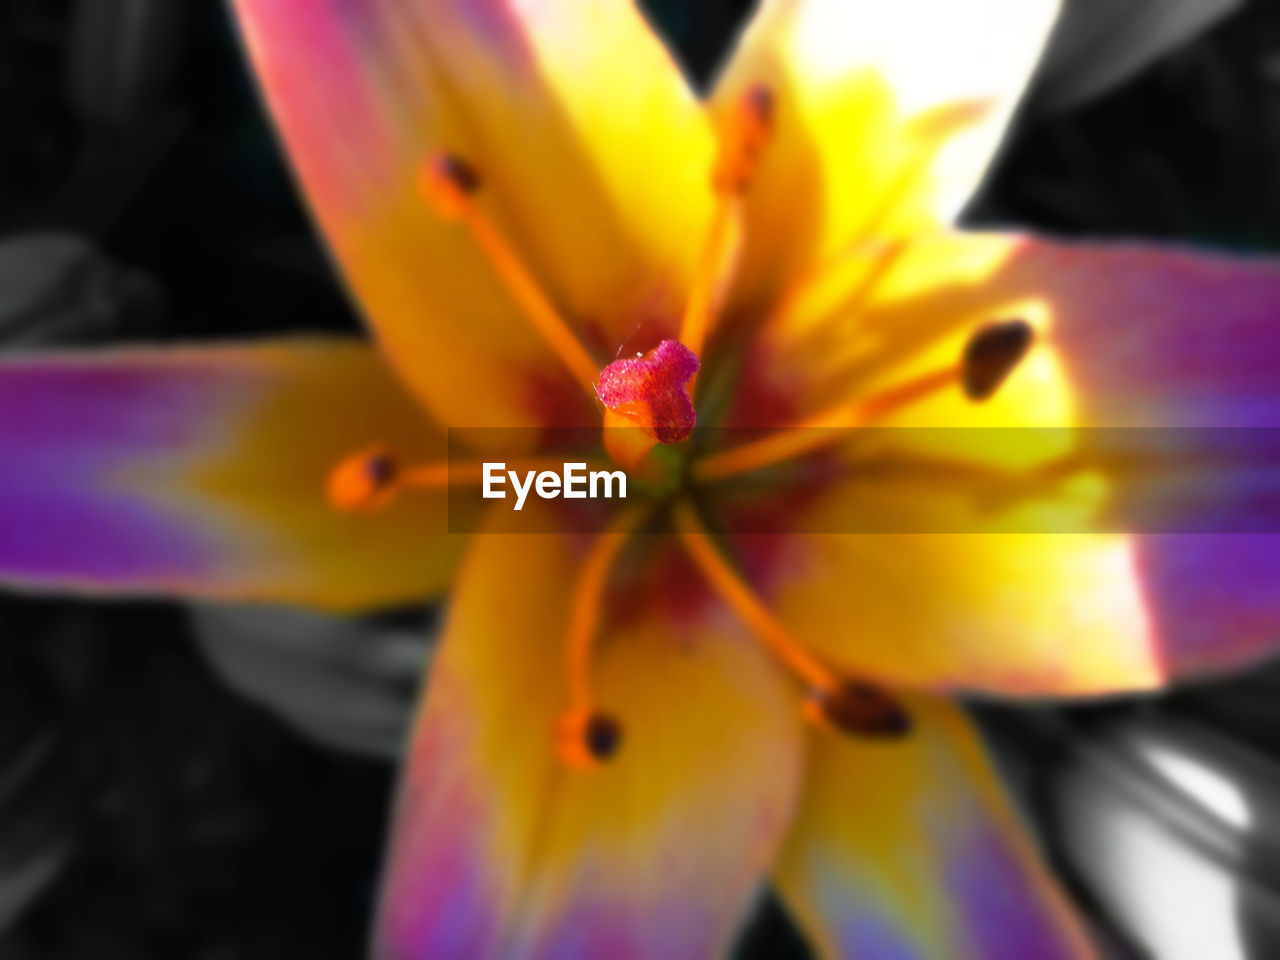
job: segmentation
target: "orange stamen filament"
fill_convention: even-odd
[[[839,404],[797,425],[734,448],[706,456],[692,465],[692,475],[696,481],[715,482],[790,460],[845,439],[847,430],[868,425],[946,387],[959,384],[961,371],[958,367],[949,367],[932,372],[868,398]]]
[[[763,151],[772,138],[774,105],[771,92],[763,86],[753,86],[745,91],[731,114],[712,176],[712,184],[717,200],[683,319],[679,340],[696,354],[701,354],[720,305],[736,271],[742,244],[742,201],[756,174]]]
[[[569,707],[556,723],[555,744],[560,759],[568,766],[580,769],[596,767],[617,752],[623,733],[622,725],[612,716],[595,709],[592,696],[591,669],[607,583],[618,556],[647,513],[642,509],[622,511],[592,546],[575,584],[571,604],[567,648]]]
[[[329,501],[334,508],[346,512],[373,512],[387,506],[401,493],[408,490],[441,490],[451,487],[477,486],[483,482],[485,466],[484,461],[438,461],[406,466],[401,466],[391,453],[379,444],[345,457],[330,472],[327,488]],[[563,460],[547,458],[529,458],[505,463],[505,468],[521,474],[546,470],[557,471],[563,468]],[[605,469],[605,464],[588,461],[589,466]]]
[[[609,527],[594,543],[580,572],[573,593],[567,644],[570,712],[589,711],[592,705],[591,684],[591,661],[603,607],[603,598],[609,575],[619,554],[645,516],[643,511],[632,510],[621,512]]]
[[[479,188],[479,178],[459,160],[449,155],[438,155],[424,167],[421,183],[422,191],[439,215],[447,219],[457,219],[464,223],[511,295],[535,329],[563,362],[573,376],[592,396],[599,367],[553,304],[513,245],[498,226],[473,199]]]
[[[813,689],[832,694],[841,689],[842,679],[793,638],[728,562],[704,529],[693,506],[686,500],[675,506],[673,517],[676,530],[687,552],[713,589],[783,664]]]
[[[465,461],[461,462],[431,462],[405,468],[399,485],[404,489],[438,489],[447,487],[474,486],[483,483],[485,466],[485,461]],[[564,459],[536,458],[504,461],[504,473],[509,470],[522,474],[545,471],[559,472],[564,466]],[[588,466],[604,468],[602,464],[587,460]]]
[[[718,198],[716,207],[694,280],[690,298],[683,319],[679,340],[696,354],[701,354],[717,310],[736,269],[741,245],[741,199],[738,195],[722,195]]]

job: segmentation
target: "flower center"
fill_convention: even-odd
[[[697,457],[672,486],[652,487],[650,502],[624,508],[590,549],[573,586],[566,649],[569,702],[553,734],[559,757],[570,766],[588,768],[617,757],[625,742],[622,720],[596,705],[592,691],[592,662],[609,580],[618,558],[637,531],[662,516],[709,587],[804,688],[803,715],[820,726],[863,737],[894,738],[908,734],[912,720],[897,701],[868,679],[844,675],[792,637],[733,564],[730,553],[706,530],[689,486],[704,487],[810,453],[917,401],[946,389],[959,389],[974,403],[992,397],[1032,346],[1032,330],[1023,320],[1006,320],[985,325],[972,335],[957,362],[870,396],[838,403],[799,424],[745,444]],[[422,168],[418,187],[436,214],[465,227],[528,322],[582,388],[603,406],[604,446],[613,460],[627,470],[640,471],[656,446],[677,444],[689,438],[697,419],[692,395],[705,348],[735,274],[743,243],[743,204],[773,132],[775,104],[768,88],[750,87],[730,114],[710,180],[716,200],[677,339],[665,339],[648,351],[600,367],[500,228],[476,201],[484,183],[475,168],[451,153],[436,153]],[[329,475],[329,498],[337,509],[372,512],[386,507],[402,491],[479,484],[482,463],[401,464],[393,451],[375,443],[343,460]],[[518,469],[554,469],[559,461],[525,458]]]
[[[889,694],[870,680],[842,675],[793,637],[742,577],[704,527],[691,500],[685,496],[671,509],[673,527],[686,551],[713,590],[787,670],[806,686],[803,715],[818,726],[860,737],[890,739],[906,736],[913,726],[909,713]],[[993,396],[1030,349],[1034,332],[1024,320],[1015,319],[983,325],[968,339],[959,362],[858,401],[835,406],[801,426],[779,432],[740,447],[701,458],[692,465],[692,481],[707,485],[798,456],[847,437],[847,430],[869,424],[942,389],[959,388],[970,401],[981,402]],[[569,645],[571,704],[556,731],[560,757],[571,766],[588,768],[614,758],[620,747],[623,731],[618,719],[594,706],[590,691],[591,653],[609,570],[637,523],[632,515],[597,540],[575,590]],[[696,359],[681,343],[666,341],[658,348],[611,373],[613,365],[602,374],[601,402],[643,396],[650,377],[665,390],[679,389],[692,424],[693,406],[681,388],[696,369]],[[615,398],[615,377],[621,388]],[[652,416],[642,403],[643,416]]]

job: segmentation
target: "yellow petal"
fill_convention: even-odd
[[[532,533],[481,533],[463,567],[415,736],[400,800],[383,895],[377,955],[382,960],[501,956],[623,956],[649,960],[695,960],[721,954],[752,904],[787,827],[800,775],[801,730],[791,690],[760,649],[730,620],[661,603],[620,602],[632,612],[606,623],[592,676],[599,708],[619,718],[624,738],[617,754],[595,770],[573,770],[557,759],[553,745],[557,720],[568,704],[564,649],[574,581],[583,564],[582,544],[566,536]]]
[[[766,295],[865,240],[879,241],[951,221],[981,180],[1034,66],[1060,4],[1052,0],[767,0],[746,32],[715,92],[713,107],[724,111],[752,84],[768,84],[777,98],[776,139],[765,157],[749,198],[744,299]]]
[[[1038,331],[1038,339],[992,400],[974,404],[956,385],[908,407],[870,431],[850,431],[842,455],[850,473],[839,486],[798,506],[794,526],[821,534],[777,546],[775,601],[798,638],[825,648],[844,668],[902,684],[1023,695],[1101,694],[1159,686],[1177,679],[1239,668],[1273,653],[1280,630],[1280,561],[1276,541],[1274,426],[1280,425],[1275,310],[1280,270],[1273,262],[1185,254],[1143,247],[1058,244],[1010,236],[950,235],[910,245],[855,315],[780,332],[772,359],[785,374],[774,383],[814,409],[851,384],[868,394],[918,374],[956,364],[968,336],[986,322],[1020,316]]]
[[[912,732],[902,740],[872,742],[824,732],[811,736],[811,759],[801,811],[775,874],[780,893],[823,957],[832,960],[1081,960],[1097,956],[1011,807],[971,725],[958,706],[914,696],[903,701],[913,720]]]
[[[273,600],[341,610],[393,605],[424,599],[448,584],[460,543],[447,535],[443,493],[405,496],[378,514],[340,514],[327,501],[329,472],[343,457],[373,441],[388,445],[409,460],[444,456],[444,440],[369,346],[350,340],[297,340],[263,344],[170,349],[134,348],[103,353],[31,355],[0,360],[0,456],[15,467],[0,474],[0,579],[35,588],[130,594],[173,594],[232,600]]]

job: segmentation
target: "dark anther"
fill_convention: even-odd
[[[468,206],[469,198],[481,188],[481,179],[475,168],[458,156],[444,151],[430,156],[420,171],[419,187],[423,195],[437,214],[447,220],[456,220],[463,216]]]
[[[911,716],[899,702],[874,685],[860,681],[849,681],[836,691],[821,691],[812,693],[810,702],[816,714],[815,718],[851,735],[880,739],[895,739],[907,735],[912,728]]]
[[[399,468],[395,458],[383,445],[375,444],[344,459],[331,471],[328,482],[328,495],[331,502],[337,509],[355,511],[375,511],[387,505],[395,495],[395,489]]]
[[[389,453],[379,452],[369,456],[365,464],[366,474],[371,485],[376,489],[383,489],[390,486],[396,480],[397,468],[396,460]]]
[[[593,713],[586,722],[583,731],[583,745],[593,759],[601,762],[611,759],[617,753],[621,746],[623,735],[621,724],[609,715],[601,713]]]
[[[436,176],[446,181],[465,194],[475,193],[481,186],[479,174],[467,161],[452,153],[442,152],[434,155],[429,161]]]
[[[1024,320],[1015,319],[987,324],[973,335],[967,344],[963,356],[962,375],[964,392],[969,399],[976,401],[986,400],[995,393],[1028,352],[1034,336],[1031,326]]]
[[[775,100],[772,90],[766,86],[758,84],[752,86],[744,93],[741,108],[749,117],[754,136],[752,146],[757,146],[772,133],[775,121]]]
[[[750,87],[742,95],[724,133],[724,139],[712,176],[713,187],[719,192],[731,194],[744,192],[751,184],[764,151],[772,138],[775,124],[775,100],[772,91],[766,86],[757,84]]]

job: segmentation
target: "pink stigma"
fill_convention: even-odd
[[[617,360],[604,368],[599,375],[596,387],[597,396],[606,407],[628,418],[638,425],[652,430],[658,441],[664,444],[678,443],[688,437],[696,422],[696,411],[685,387],[700,368],[698,356],[679,341],[666,339],[642,356]]]

